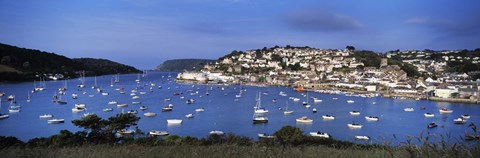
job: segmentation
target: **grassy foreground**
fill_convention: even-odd
[[[354,157],[358,158],[363,157],[452,157],[478,157],[479,151],[457,151],[449,149],[445,150],[430,150],[409,148],[405,147],[364,149],[352,147],[350,148],[336,148],[324,146],[298,146],[294,147],[268,146],[253,145],[249,146],[229,145],[225,144],[219,145],[197,146],[185,145],[153,146],[145,146],[132,144],[130,145],[118,145],[114,146],[108,145],[97,145],[73,147],[55,148],[10,148],[0,150],[2,157],[67,157],[71,158],[82,157],[169,157],[260,157],[266,157],[279,158],[284,157],[288,158],[293,157]]]

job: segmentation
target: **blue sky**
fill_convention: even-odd
[[[53,52],[70,57],[85,57],[104,58],[134,66],[141,69],[151,69],[165,60],[184,58],[203,58],[216,59],[234,50],[248,50],[279,45],[306,46],[329,49],[343,49],[347,45],[353,45],[358,49],[371,50],[382,52],[390,50],[425,49],[441,50],[446,49],[474,49],[480,47],[480,0],[391,0],[387,1],[377,0],[343,0],[333,1],[311,0],[167,0],[160,1],[148,0],[89,0],[75,1],[53,0],[0,0],[0,43]]]

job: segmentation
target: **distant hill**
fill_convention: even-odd
[[[177,72],[181,72],[185,70],[190,70],[188,71],[194,70],[198,70],[202,68],[204,64],[209,63],[215,62],[217,60],[203,59],[176,59],[172,60],[168,60],[157,66],[156,70],[159,71]]]
[[[123,65],[118,63],[103,59],[82,58],[78,59],[71,59],[64,56],[38,50],[22,48],[17,47],[0,43],[0,81],[24,81],[38,79],[38,76],[45,74],[61,74],[67,78],[71,78],[78,77],[78,72],[82,71],[86,71],[86,75],[101,75],[119,73],[131,73],[140,72],[140,71],[131,66]]]

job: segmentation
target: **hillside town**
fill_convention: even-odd
[[[371,52],[374,58],[367,56],[362,56],[363,52],[354,50],[352,45],[343,50],[335,49],[319,49],[307,47],[293,47],[289,46],[283,47],[276,46],[272,48],[266,48],[241,52],[235,51],[221,58],[215,63],[205,64],[201,71],[180,73],[177,77],[177,81],[184,82],[196,82],[214,84],[224,83],[233,84],[245,84],[265,86],[289,86],[326,93],[371,94],[375,94],[402,99],[426,99],[440,101],[475,103],[480,103],[478,77],[480,73],[478,66],[480,62],[479,51],[468,53],[464,51],[438,51],[424,50],[392,51],[380,54]],[[459,66],[459,70],[454,70],[451,66],[455,64],[466,64]]]

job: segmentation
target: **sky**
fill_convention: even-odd
[[[249,50],[277,46],[307,46],[325,49],[343,49],[348,45],[352,45],[358,50],[372,50],[378,52],[393,50],[429,49],[438,50],[469,49],[480,48],[480,0],[358,0],[202,0],[86,0],[76,1],[54,0],[0,0],[0,43],[51,52],[73,58],[83,57],[104,58],[143,69],[152,69],[166,60],[192,58],[216,59],[235,50]]]

